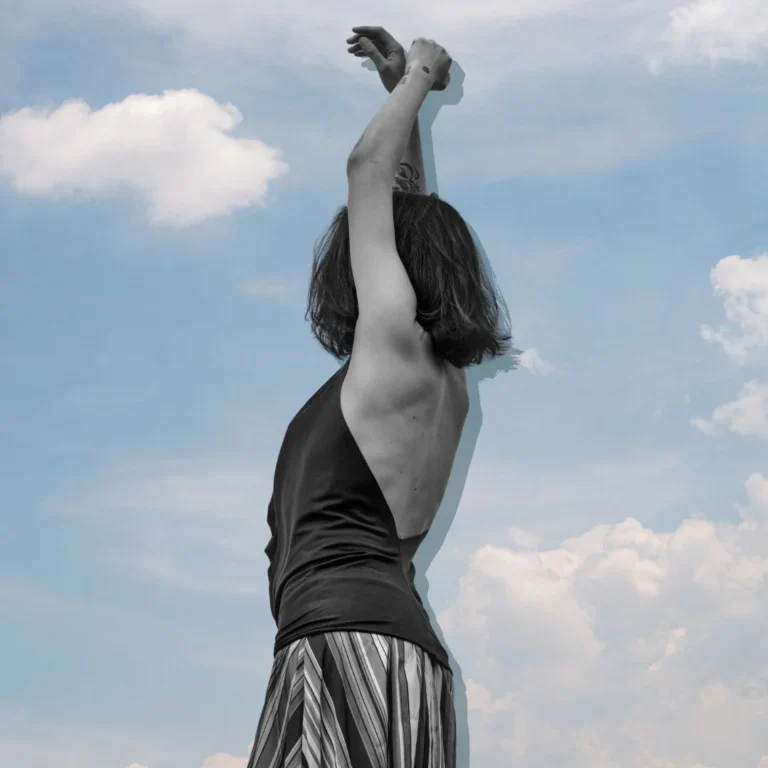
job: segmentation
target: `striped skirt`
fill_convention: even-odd
[[[452,674],[434,660],[430,654],[408,641],[384,635],[361,632],[328,632],[299,639],[279,651],[275,657],[262,712],[247,768],[455,768],[455,721]]]

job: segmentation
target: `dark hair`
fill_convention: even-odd
[[[465,367],[504,355],[509,351],[512,336],[499,329],[499,307],[493,284],[481,264],[478,251],[466,224],[458,212],[434,193],[427,195],[393,190],[393,209],[396,247],[417,296],[417,320],[432,338],[435,355],[459,367]],[[346,204],[336,214],[328,230],[315,246],[305,319],[310,318],[312,332],[324,349],[339,359],[350,356],[358,313],[358,306],[350,260],[348,210]]]

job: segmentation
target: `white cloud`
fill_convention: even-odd
[[[283,50],[282,41],[291,40],[293,58],[310,61],[320,46],[325,49],[321,62],[327,63],[329,35],[343,23],[346,30],[359,22],[360,5],[352,0],[333,0],[320,4],[307,0],[290,0],[268,7],[263,4],[256,6],[236,0],[132,0],[117,2],[113,0],[72,0],[70,5],[100,12],[116,12],[141,18],[153,26],[182,29],[200,40],[218,44],[225,43],[246,46],[252,44],[255,35],[276,50]],[[438,7],[426,5],[414,6],[403,0],[396,0],[377,11],[375,23],[395,30],[406,17],[415,37],[427,24],[433,37],[446,30],[467,29],[471,26],[508,24],[527,19],[554,16],[570,9],[577,9],[592,4],[592,0],[523,0],[513,3],[495,0],[466,3],[461,0],[448,0]]]
[[[554,364],[543,359],[539,354],[536,348],[531,348],[524,351],[519,357],[520,365],[535,374],[539,374],[546,376],[555,372],[557,368]]]
[[[148,216],[152,223],[179,226],[189,225],[248,206],[263,206],[269,182],[286,173],[289,167],[279,159],[279,151],[255,139],[236,138],[231,135],[243,117],[232,104],[223,105],[194,89],[164,91],[161,95],[134,94],[121,101],[95,110],[82,100],[71,100],[54,109],[27,107],[0,117],[0,170],[18,191],[45,198],[71,194],[102,195],[126,189],[140,192],[148,198]]]
[[[306,280],[301,281],[288,278],[278,278],[274,279],[264,278],[255,278],[246,281],[243,286],[244,292],[251,296],[270,299],[290,309],[303,309],[307,287]]]
[[[700,418],[691,419],[691,424],[701,430],[704,434],[713,435],[721,425],[741,435],[755,435],[768,438],[768,384],[761,384],[756,379],[744,384],[740,397],[736,400],[720,406],[713,411],[712,417],[710,421]]]
[[[759,520],[763,523],[768,524],[768,480],[758,473],[753,473],[748,479],[746,483],[749,505],[743,513],[745,519]]]
[[[246,768],[247,757],[236,757],[227,753],[217,753],[203,761],[201,768]]]
[[[731,255],[721,260],[711,271],[710,278],[716,294],[724,297],[724,306],[727,324],[716,330],[707,325],[701,325],[701,335],[704,339],[721,344],[725,352],[734,360],[741,363],[748,361],[751,353],[768,349],[768,253],[753,259]]]
[[[662,38],[671,47],[673,56],[682,57],[704,58],[713,62],[723,60],[745,61],[758,59],[768,43],[768,5],[762,0],[697,0],[673,9],[669,15],[670,19]]]
[[[513,528],[508,543],[481,547],[474,553],[453,605],[438,615],[439,621],[462,668],[467,688],[473,764],[514,761],[521,766],[568,764],[575,767],[658,768],[731,767],[754,768],[768,752],[768,670],[763,653],[768,623],[768,479],[756,473],[746,482],[750,502],[739,524],[712,523],[701,519],[688,519],[672,532],[657,532],[630,518],[617,525],[600,525],[551,549],[531,548],[536,540]]]
[[[741,364],[757,361],[757,353],[764,353],[768,345],[768,253],[755,258],[743,258],[738,255],[731,255],[723,259],[711,270],[710,279],[716,294],[724,297],[724,306],[727,322],[716,330],[708,325],[701,325],[700,334],[705,340],[718,343],[732,360]],[[699,418],[691,419],[691,424],[707,435],[714,435],[721,426],[739,434],[768,437],[768,385],[753,379],[745,384],[738,398],[715,409],[710,420]]]
[[[200,768],[246,768],[248,756],[237,757],[229,753],[217,753],[203,760]],[[141,766],[137,764],[133,764],[127,768],[152,768],[149,766]],[[247,748],[248,755],[250,755],[253,745],[252,741]]]

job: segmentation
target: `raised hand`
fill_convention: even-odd
[[[418,67],[435,80],[431,90],[445,90],[450,80],[449,70],[453,62],[446,49],[431,39],[417,38],[413,43],[407,55],[405,68]]]
[[[405,73],[406,59],[405,51],[398,41],[382,27],[366,26],[352,27],[353,35],[346,40],[349,45],[348,52],[360,58],[370,58],[376,67],[384,87],[390,92],[395,88]]]
[[[352,27],[353,35],[345,41],[350,45],[347,52],[359,58],[370,58],[377,70],[383,85],[389,93],[395,88],[405,74],[406,64],[406,53],[402,45],[388,32],[383,27],[367,26]],[[441,90],[445,88],[445,84],[436,81],[431,90]]]

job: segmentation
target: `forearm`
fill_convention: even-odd
[[[363,164],[378,168],[393,179],[395,173],[407,150],[420,107],[431,88],[433,80],[417,64],[409,69],[371,121],[350,154],[348,165],[348,170]],[[418,172],[423,176],[421,168]]]
[[[418,116],[414,121],[410,134],[404,156],[398,167],[395,176],[393,188],[404,191],[426,194],[426,184],[424,173],[423,157]]]

